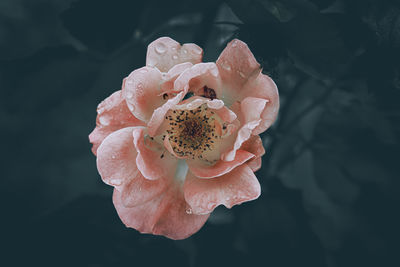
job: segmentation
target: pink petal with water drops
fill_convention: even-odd
[[[223,205],[229,208],[235,205],[258,198],[261,192],[260,184],[250,167],[244,164],[237,167],[230,172],[222,176],[212,179],[201,179],[188,172],[184,185],[184,195],[185,199],[192,209],[194,214],[210,214],[218,205]]]
[[[128,108],[122,95],[121,91],[116,91],[98,105],[97,110],[96,127],[89,136],[89,141],[93,144],[92,151],[95,155],[98,148],[104,139],[111,133],[123,128],[133,126],[139,126],[144,125],[143,122],[138,119],[131,114]]]
[[[112,133],[106,137],[97,150],[97,168],[102,179],[105,183],[119,188],[132,179],[137,176],[138,169],[137,168],[135,162],[137,156],[137,152],[133,143],[133,137],[132,135],[134,127],[129,127],[118,130]]]
[[[202,59],[203,52],[201,48],[196,45],[191,43],[185,44],[181,46],[178,42],[168,37],[161,37],[149,44],[147,51],[146,66],[150,67],[154,67],[158,68],[162,72],[167,72],[174,66],[181,63],[188,62],[195,64],[200,63]]]
[[[113,202],[119,216],[124,224],[128,227],[132,227],[142,233],[147,233],[166,236],[166,237],[177,240],[186,238],[198,231],[204,224],[210,215],[199,215],[193,214],[187,205],[182,192],[178,186],[171,184],[163,193],[151,200],[141,205],[133,207],[127,207],[123,205],[121,198],[121,193],[115,189],[113,196]]]
[[[163,177],[168,177],[173,178],[177,164],[177,159],[173,157],[165,150],[163,146],[154,140],[146,133],[146,129],[143,127],[137,127],[133,129],[133,142],[138,153],[136,160],[137,166],[141,173],[146,179],[153,180],[159,179]]]

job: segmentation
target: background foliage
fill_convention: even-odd
[[[380,0],[203,0],[137,1],[119,0],[108,1],[86,0],[1,0],[0,8],[0,112],[2,151],[1,157],[2,237],[8,248],[1,260],[12,266],[183,266],[399,266],[399,202],[400,32],[400,5],[398,1]],[[147,44],[161,36],[169,36],[182,43],[195,42],[205,49],[205,61],[214,61],[231,38],[239,38],[247,43],[263,67],[263,71],[276,81],[281,95],[281,109],[278,120],[262,137],[266,148],[262,169],[257,173],[263,192],[259,200],[229,209],[218,208],[203,229],[188,240],[174,241],[161,237],[142,235],[122,225],[111,203],[111,188],[101,182],[87,136],[94,127],[97,103],[121,87],[121,81],[133,70],[144,65]]]

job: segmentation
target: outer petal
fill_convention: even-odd
[[[183,239],[188,237],[198,231],[204,224],[208,218],[209,215],[198,215],[192,214],[188,208],[180,188],[172,184],[164,193],[140,206],[128,208],[123,205],[121,199],[121,194],[118,190],[114,190],[113,199],[114,205],[120,218],[127,227],[131,227],[142,233],[149,233],[157,235],[162,235],[172,239]]]
[[[244,150],[249,152],[255,155],[255,157],[246,163],[248,164],[248,165],[254,172],[260,169],[262,161],[261,162],[261,157],[265,154],[265,150],[263,146],[261,138],[257,135],[252,135],[248,140],[243,143],[238,152],[241,150]]]
[[[192,161],[187,161],[190,170],[193,175],[200,178],[212,178],[216,177],[221,176],[229,172],[233,169],[243,164],[250,159],[255,157],[255,155],[249,152],[241,150],[238,150],[236,154],[235,159],[232,161],[227,162],[220,159],[215,165],[209,166],[202,164],[198,164],[198,162]]]
[[[236,150],[238,150],[244,142],[250,138],[253,131],[261,122],[261,114],[263,111],[266,104],[267,100],[259,98],[247,97],[240,104],[240,105],[236,102],[232,107],[238,116],[242,126],[237,133],[236,139],[231,149],[226,152],[222,154],[222,159],[226,161],[232,161],[235,157]]]
[[[128,127],[112,133],[106,137],[97,150],[97,167],[103,181],[107,184],[114,186],[119,187],[137,176],[138,170],[136,166],[136,161],[137,153],[133,143],[133,139],[132,134],[134,127]]]
[[[270,127],[275,120],[277,116],[280,104],[279,101],[279,96],[276,84],[275,84],[271,78],[263,74],[259,74],[256,78],[250,79],[245,85],[242,91],[242,97],[244,98],[250,96],[264,99],[268,100],[268,101],[261,115],[262,122],[254,129],[253,134],[259,134],[263,132]]]
[[[138,171],[136,176],[124,185],[121,190],[121,198],[122,204],[126,207],[132,207],[136,206],[141,205],[157,197],[167,189],[168,184],[166,179],[149,180],[143,177],[143,175]]]
[[[213,211],[215,207],[222,204],[229,208],[235,205],[258,198],[261,192],[260,185],[252,170],[245,164],[236,168],[229,173],[214,179],[200,179],[189,173],[185,181],[184,188],[184,195],[187,202],[190,206],[194,214],[207,214]]]
[[[165,153],[164,147],[156,142],[152,140],[150,136],[146,136],[145,128],[141,127],[137,127],[133,129],[133,141],[138,153],[136,160],[136,164],[142,175],[146,178],[150,180],[155,180],[167,176],[172,177],[175,171],[178,160],[169,155],[169,153]]]
[[[260,66],[254,57],[254,56],[246,44],[239,40],[233,39],[222,52],[216,63],[218,67],[222,80],[224,84],[223,89],[223,98],[226,104],[229,106],[236,101],[240,101],[241,91],[244,85],[250,77],[256,77],[261,71]]]
[[[96,127],[89,136],[89,141],[93,144],[92,151],[95,155],[97,150],[99,146],[106,137],[111,133],[120,129],[131,126],[140,126],[144,123],[132,115],[128,108],[122,95],[121,91],[117,91],[100,103],[97,108],[97,112]]]
[[[192,43],[181,46],[178,42],[168,37],[162,37],[149,44],[147,52],[146,62],[146,66],[153,67],[157,67],[161,72],[166,72],[175,65],[186,62],[190,62],[194,64],[202,62],[202,56],[203,52],[200,47]]]

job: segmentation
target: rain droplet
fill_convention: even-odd
[[[166,44],[161,43],[157,43],[155,47],[155,51],[159,54],[161,54],[165,53],[167,49],[165,45]]]
[[[178,57],[177,55],[173,55],[173,59],[175,60],[179,58]]]
[[[137,86],[137,88],[141,89],[143,86],[141,83],[138,83]]]
[[[113,154],[111,158],[114,159],[117,157],[114,155]]]
[[[230,199],[230,197],[226,197],[226,199],[224,200],[229,201]]]
[[[129,99],[133,97],[133,94],[130,92],[129,91],[126,95],[127,98]]]
[[[193,212],[191,208],[187,208],[186,211],[187,214],[192,214]]]
[[[222,65],[223,69],[227,70],[228,71],[232,70],[231,69],[231,67],[228,63],[224,62]]]
[[[236,40],[232,43],[232,47],[236,47],[237,45],[237,41]]]
[[[188,50],[184,49],[182,50],[184,54],[187,54],[187,51]]]
[[[134,111],[134,106],[130,105],[128,105],[129,110],[132,112]]]
[[[240,71],[238,71],[238,74],[243,78],[245,78],[246,77],[244,73]]]
[[[118,179],[110,179],[110,184],[118,186],[122,184],[122,182]]]
[[[175,51],[178,49],[176,47],[172,47],[172,50]]]
[[[110,123],[110,121],[108,117],[104,116],[100,116],[99,119],[100,123],[105,126],[109,125]]]

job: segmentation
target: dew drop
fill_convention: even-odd
[[[232,70],[231,69],[231,67],[228,63],[224,62],[222,65],[223,69],[227,70],[228,71]]]
[[[226,199],[224,200],[229,201],[230,199],[230,197],[226,197]]]
[[[173,55],[173,59],[175,60],[179,58],[178,57],[177,55]]]
[[[167,49],[165,45],[166,44],[161,43],[157,43],[155,47],[155,51],[159,54],[163,54],[165,53]]]
[[[137,88],[141,89],[143,86],[141,83],[138,83],[137,86]]]
[[[236,40],[232,43],[232,47],[236,47],[237,45],[237,41]]]
[[[130,92],[129,91],[126,95],[127,98],[130,99],[133,97],[133,94]]]
[[[245,78],[246,77],[244,73],[240,71],[238,71],[238,74],[243,78]]]
[[[217,68],[216,67],[211,70],[211,74],[215,77],[219,77],[218,76],[219,73]]]
[[[184,49],[182,50],[184,54],[187,54],[188,53],[186,49]]]
[[[129,110],[132,112],[134,111],[134,106],[130,105],[128,105]]]
[[[172,47],[172,50],[175,51],[178,49],[176,47]]]
[[[118,179],[110,179],[110,184],[118,186],[122,184],[122,182]]]
[[[108,117],[104,116],[100,116],[99,119],[100,123],[105,126],[109,125],[110,123],[110,119]]]
[[[111,158],[114,159],[117,157],[114,155],[112,155]]]
[[[191,208],[187,208],[186,211],[187,214],[192,214],[193,212]]]

